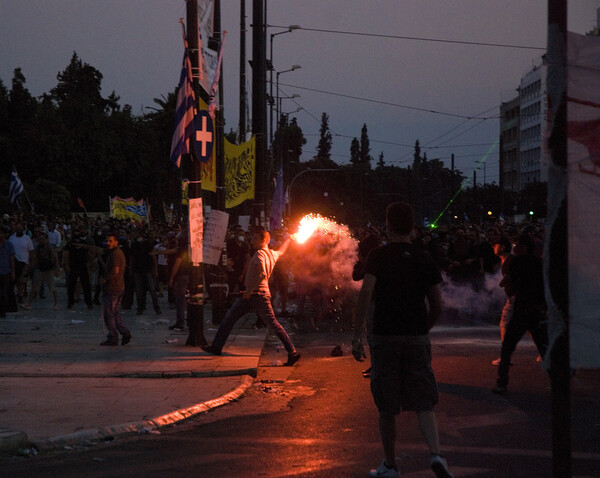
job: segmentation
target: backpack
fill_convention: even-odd
[[[45,243],[37,246],[36,251],[37,258],[38,262],[38,266],[39,270],[43,272],[51,270],[54,266],[51,247],[50,249],[49,244]]]

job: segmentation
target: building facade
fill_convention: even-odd
[[[502,104],[500,108],[500,156],[499,154],[500,168],[499,185],[502,189],[507,191],[516,192],[520,190],[520,160],[519,156],[520,108],[520,102],[518,96],[513,99]]]
[[[507,191],[517,192],[523,190],[529,183],[547,182],[547,168],[544,160],[543,149],[543,135],[546,110],[546,84],[545,65],[535,67],[523,76],[518,89],[518,96],[500,105],[500,187]]]

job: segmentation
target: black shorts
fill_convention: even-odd
[[[438,395],[435,377],[431,365],[431,345],[428,336],[401,336],[389,337],[375,336],[370,339],[370,352],[372,365],[371,376],[371,391],[378,411],[395,415],[403,411],[430,411],[438,401]]]

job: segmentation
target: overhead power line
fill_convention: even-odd
[[[430,109],[422,108],[377,100],[329,91],[295,85],[289,84],[279,84],[282,86],[286,86],[298,89],[320,93],[330,95],[369,102],[383,105],[403,108],[418,111],[464,119],[493,119],[498,118],[498,116],[482,117],[471,116],[445,112]]]
[[[338,34],[373,37],[395,39],[432,42],[456,44],[505,48],[525,49],[545,51],[546,47],[538,47],[522,45],[501,44],[495,43],[453,40],[418,37],[396,35],[380,34],[334,30],[310,28],[297,26],[296,30],[301,30],[337,34]],[[279,28],[288,29],[288,26],[270,25],[266,26],[270,28]]]

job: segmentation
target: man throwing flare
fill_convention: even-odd
[[[221,355],[224,346],[236,322],[248,312],[255,311],[266,326],[270,326],[282,343],[288,353],[288,359],[284,366],[292,366],[300,359],[301,355],[296,349],[286,331],[276,318],[271,303],[271,295],[268,282],[276,262],[288,249],[290,242],[290,238],[285,239],[279,250],[272,250],[268,248],[270,234],[266,231],[257,231],[252,236],[252,246],[256,251],[249,262],[245,278],[246,288],[241,297],[236,300],[226,314],[211,345],[201,348],[212,355]]]

